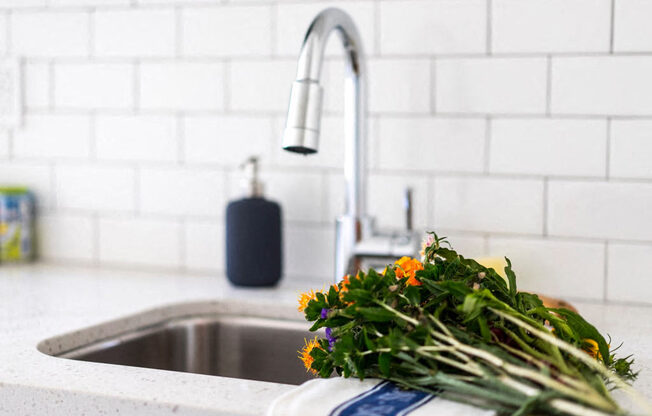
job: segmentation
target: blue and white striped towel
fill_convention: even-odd
[[[407,415],[414,416],[493,416],[494,412],[447,400],[417,391],[403,390],[392,383],[376,379],[369,379],[362,381],[350,378],[334,377],[336,378],[310,380],[276,399],[268,409],[267,416],[403,416]]]

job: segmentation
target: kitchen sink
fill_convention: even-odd
[[[62,358],[85,361],[229,377],[298,385],[312,377],[297,358],[297,350],[303,346],[304,339],[314,337],[315,333],[308,332],[308,322],[250,316],[219,314],[209,314],[173,318],[128,330],[81,345],[50,354]]]

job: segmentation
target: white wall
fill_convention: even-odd
[[[454,245],[468,255],[510,255],[525,287],[564,297],[647,302],[652,296],[652,280],[644,268],[652,253],[652,1],[636,0],[383,0],[324,2],[308,1],[40,0],[0,0],[0,52],[25,58],[25,125],[0,136],[0,180],[29,184],[37,191],[42,207],[42,253],[47,260],[112,267],[137,267],[214,273],[223,269],[223,215],[226,202],[238,194],[235,166],[251,153],[262,155],[268,196],[281,202],[285,211],[286,267],[289,280],[329,278],[332,269],[333,221],[342,206],[342,67],[336,44],[329,47],[322,151],[308,159],[281,152],[279,139],[301,39],[312,16],[329,4],[347,9],[359,25],[369,58],[370,138],[369,208],[383,226],[402,226],[401,194],[406,185],[415,188],[417,226],[450,236]]]

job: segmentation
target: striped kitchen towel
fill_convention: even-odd
[[[310,380],[283,395],[278,397],[269,407],[267,416],[400,416],[408,415],[413,416],[493,416],[494,412],[443,399],[434,395],[428,394],[418,391],[401,389],[393,383],[376,379],[370,379],[362,381],[350,378],[335,377],[335,378]]]

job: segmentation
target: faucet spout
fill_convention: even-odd
[[[325,48],[331,32],[338,33],[344,49],[346,66],[344,114],[345,132],[344,173],[346,184],[346,213],[337,220],[335,264],[335,276],[336,282],[346,274],[355,272],[358,268],[355,252],[356,244],[362,240],[368,221],[366,217],[365,160],[366,133],[365,124],[366,119],[365,70],[362,45],[359,33],[351,17],[342,10],[335,8],[327,8],[317,15],[311,24],[304,39],[299,58],[296,79],[293,84],[291,94],[287,120],[283,135],[282,146],[285,150],[303,154],[317,153],[319,146],[320,124],[322,112],[322,103],[323,89],[320,84]]]

